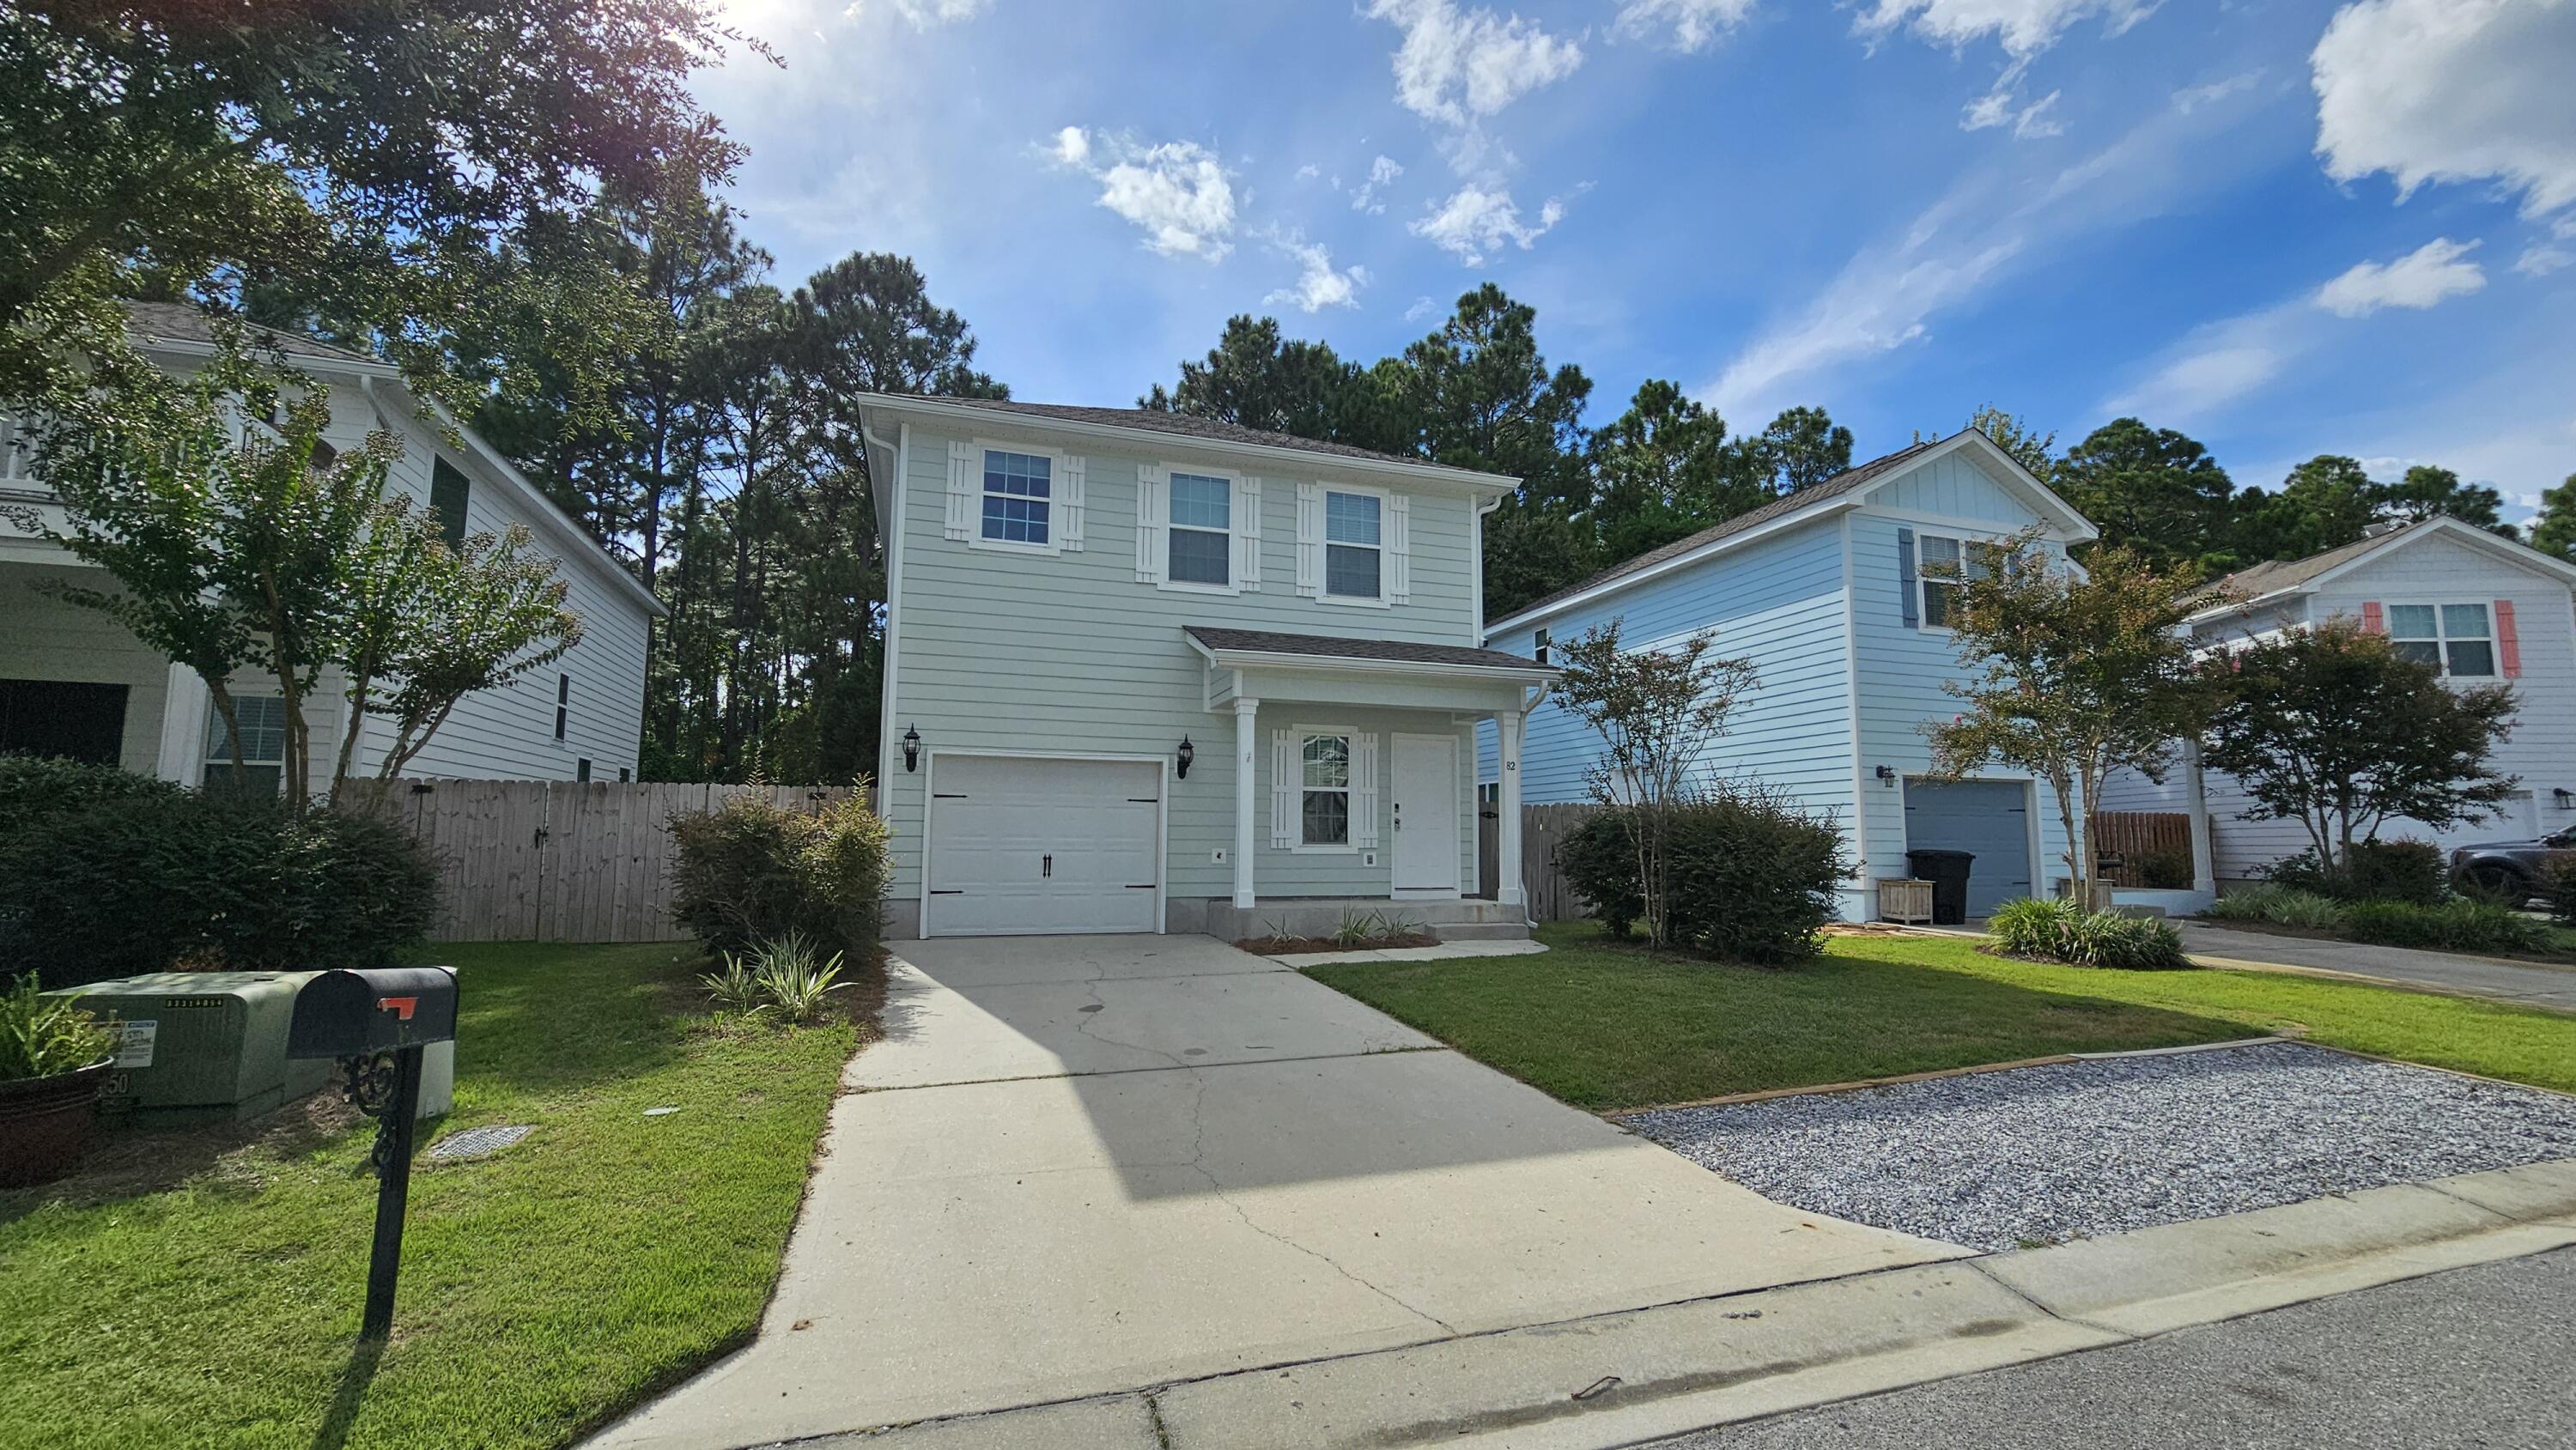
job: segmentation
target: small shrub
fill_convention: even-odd
[[[1644,913],[1644,902],[1638,887],[1638,869],[1634,840],[1626,813],[1619,809],[1599,809],[1558,843],[1556,862],[1571,888],[1591,907],[1593,915],[1613,937],[1625,938]]]
[[[2552,862],[2543,873],[2542,892],[2548,902],[2552,917],[2562,924],[2576,925],[2576,855]],[[2499,903],[2509,905],[2518,903]]]
[[[2188,851],[2152,850],[2138,853],[2133,864],[2145,889],[2168,890],[2188,890],[2194,885],[2195,876],[2192,858]]]
[[[1841,833],[1830,818],[1818,818],[1775,793],[1748,789],[1715,794],[1676,809],[1667,842],[1667,884],[1674,942],[1725,960],[1770,966],[1807,960],[1818,952],[1820,927],[1834,916],[1837,892],[1848,875]]]
[[[1336,947],[1347,950],[1361,948],[1385,935],[1385,930],[1379,917],[1373,913],[1365,913],[1346,908],[1328,938]]]
[[[764,999],[762,1010],[772,1010],[791,1024],[804,1025],[820,1017],[830,994],[851,984],[838,982],[844,955],[836,951],[827,959],[819,959],[818,947],[807,937],[794,933],[756,952],[754,970],[759,995]]]
[[[2129,916],[2114,912],[2097,912],[2082,917],[2075,928],[2067,960],[2077,965],[2120,970],[2176,970],[2190,968],[2178,930],[2163,919]]]
[[[699,979],[721,1011],[751,1013],[758,1009],[759,981],[747,954],[723,952],[723,970],[700,975]]]
[[[2392,946],[2472,952],[2538,952],[2549,947],[2548,931],[2542,924],[2495,903],[2461,899],[2430,906],[2390,901],[2347,903],[2343,910],[2343,930],[2354,940]]]
[[[2446,854],[2430,842],[2405,839],[2393,841],[2365,841],[2354,844],[2348,862],[2333,866],[2323,865],[2313,848],[2274,864],[2265,874],[2271,883],[2339,901],[2396,901],[2430,906],[2448,897],[2450,873]]]
[[[323,809],[298,813],[273,800],[173,790],[131,793],[53,816],[17,836],[0,889],[0,970],[41,971],[48,981],[67,986],[181,967],[244,970],[301,970],[380,965],[425,935],[434,913],[438,872],[425,850],[409,835],[389,823]]]
[[[2209,909],[2209,915],[2222,920],[2260,922],[2300,929],[2330,931],[2341,929],[2345,904],[2324,896],[2271,883],[2257,883],[2223,894]]]
[[[836,952],[866,954],[877,940],[890,871],[888,826],[858,797],[829,803],[810,813],[781,808],[763,790],[740,793],[712,811],[676,817],[669,826],[679,850],[673,869],[675,918],[712,950],[735,951],[800,934]]]
[[[0,1083],[50,1077],[88,1067],[107,1057],[116,1045],[116,1035],[89,1015],[74,999],[41,997],[36,977],[31,973],[0,995]]]
[[[2075,931],[2084,915],[2071,898],[2046,899],[2029,898],[2009,902],[1996,909],[1989,918],[1988,931],[2002,950],[2012,955],[2064,960],[2072,948]]]

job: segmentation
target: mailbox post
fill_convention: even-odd
[[[361,1339],[381,1340],[389,1336],[405,1219],[423,1051],[431,1043],[454,1040],[457,1002],[455,975],[451,967],[333,970],[311,978],[298,993],[290,1028],[288,1056],[299,1059],[341,1059],[353,1103],[380,1121],[372,1157],[380,1185]]]

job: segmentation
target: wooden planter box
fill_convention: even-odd
[[[1876,881],[1880,920],[1906,924],[1929,924],[1933,918],[1933,884],[1928,880],[1908,878],[1887,878]]]

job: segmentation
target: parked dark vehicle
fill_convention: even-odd
[[[2518,904],[2540,894],[2549,877],[2551,866],[2576,859],[2576,827],[2541,838],[2470,845],[2453,850],[2451,858],[2455,878],[2484,893],[2509,898]]]

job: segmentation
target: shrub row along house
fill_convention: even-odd
[[[582,620],[581,639],[551,667],[464,698],[406,769],[417,776],[548,780],[629,779],[637,766],[649,622],[663,611],[648,590],[559,511],[534,485],[480,439],[426,406],[389,365],[307,339],[261,333],[258,340],[330,390],[324,445],[346,451],[380,430],[403,444],[385,483],[433,511],[450,543],[523,524],[569,586],[567,607]],[[0,750],[67,757],[193,785],[232,771],[229,740],[200,676],[141,645],[108,615],[67,602],[62,588],[106,588],[106,577],[47,538],[63,524],[54,495],[32,472],[27,439],[0,416],[0,582]],[[184,304],[137,304],[132,308],[134,343],[160,367],[183,374],[215,353],[216,341],[201,313]],[[285,713],[273,679],[246,670],[234,677],[247,773],[274,789],[282,759]],[[347,725],[334,679],[325,677],[308,710],[317,793]],[[371,773],[391,737],[387,720],[370,715],[364,725],[354,768]]]

